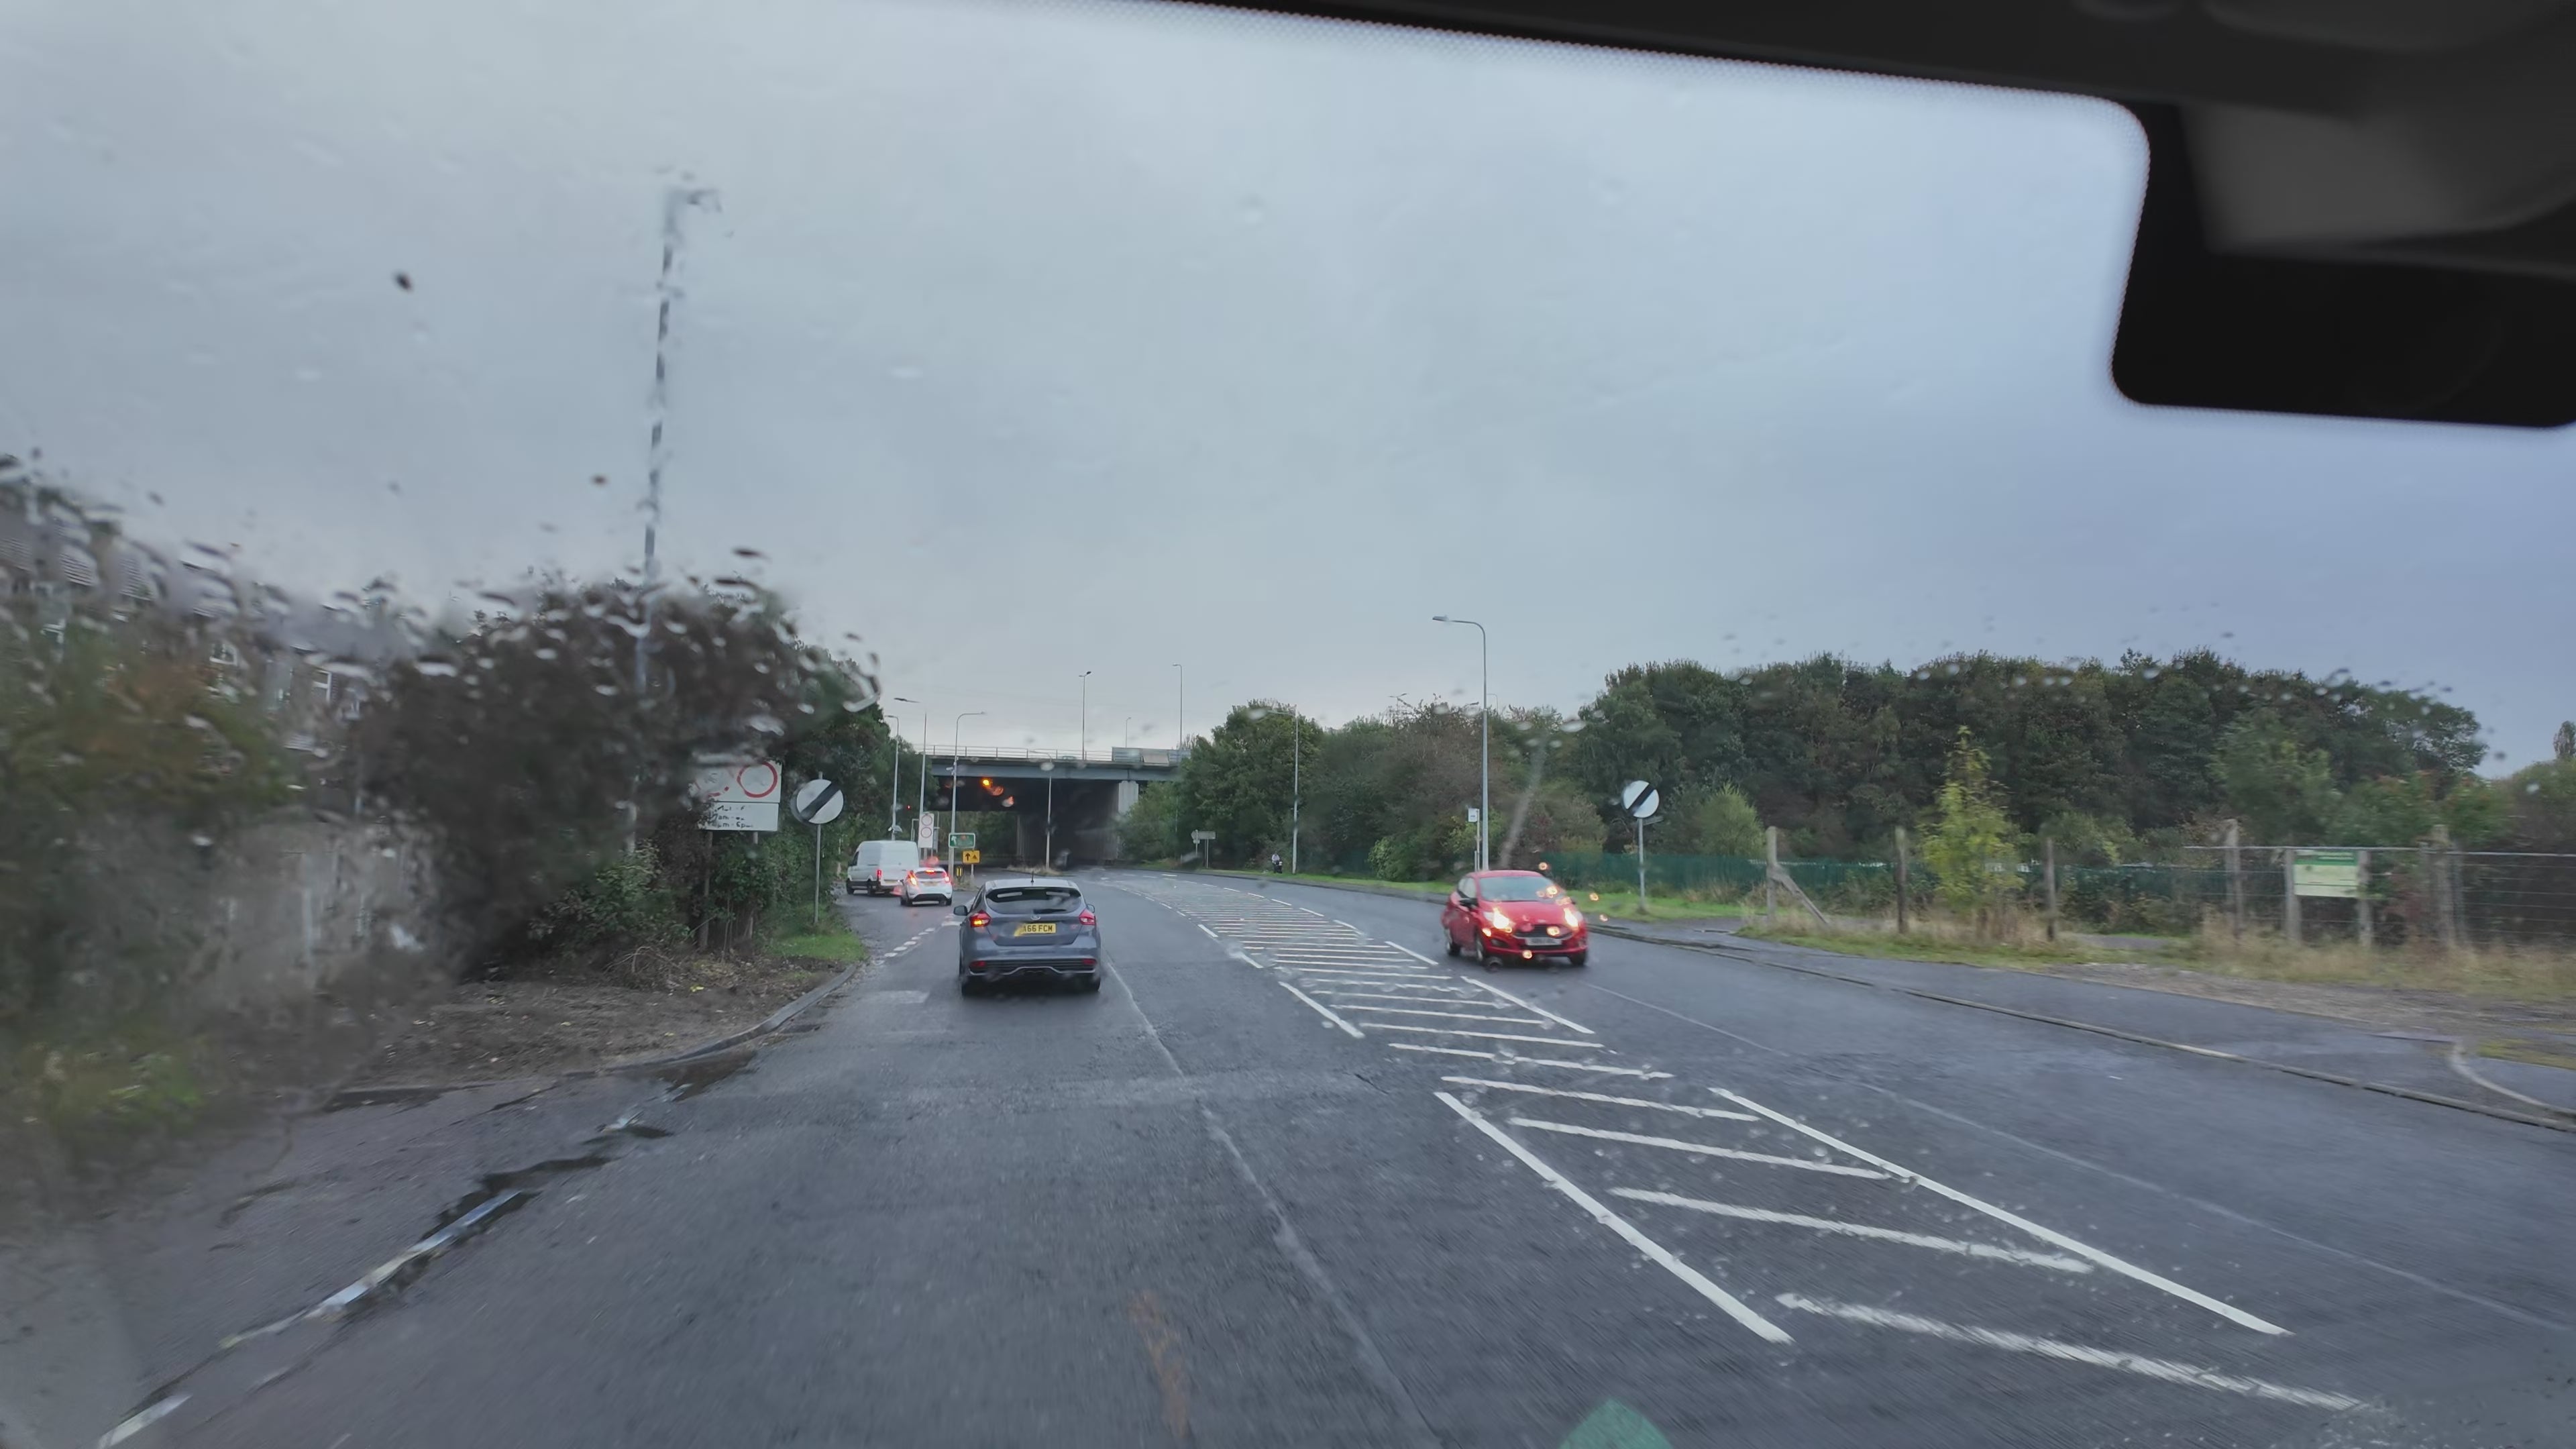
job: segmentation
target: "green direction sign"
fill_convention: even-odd
[[[2295,893],[2303,897],[2354,899],[2359,895],[2360,853],[2357,849],[2336,850],[2300,850],[2294,854],[2293,873]]]
[[[978,839],[974,832],[953,832],[948,837],[950,848],[955,849],[974,849]]]

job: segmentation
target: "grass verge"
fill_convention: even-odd
[[[2110,951],[2073,942],[2037,943],[1974,941],[1910,933],[1902,936],[1889,932],[1838,932],[1829,934],[1749,924],[1736,933],[1744,937],[1859,957],[1920,961],[2010,969],[2024,969],[2107,961],[2153,961],[2162,956],[2136,952]]]
[[[770,953],[787,958],[847,963],[862,961],[868,957],[867,947],[836,911],[827,911],[821,930],[770,937],[762,943]]]

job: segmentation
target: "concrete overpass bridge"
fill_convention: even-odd
[[[928,779],[930,807],[944,816],[952,807],[963,813],[1007,813],[1014,817],[1017,837],[1011,841],[979,840],[986,868],[1004,864],[1037,865],[1045,853],[1046,823],[1051,798],[1056,852],[1078,865],[1108,860],[1115,854],[1115,829],[1143,789],[1175,779],[1186,751],[1122,747],[1083,752],[966,746],[953,757],[935,753],[930,758]]]

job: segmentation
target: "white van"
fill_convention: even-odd
[[[887,894],[901,881],[905,873],[921,864],[921,851],[916,843],[900,840],[870,840],[859,844],[854,861],[845,872],[845,889],[849,893]]]

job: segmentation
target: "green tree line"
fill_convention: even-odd
[[[1627,850],[1632,835],[1615,797],[1625,780],[1647,778],[1665,795],[1649,849],[1686,854],[1758,855],[1767,826],[1781,829],[1785,854],[1814,859],[1885,859],[1897,828],[1920,829],[1966,798],[1985,803],[2016,848],[2045,835],[2070,859],[2100,863],[2174,858],[2183,845],[2209,843],[2234,819],[2245,843],[2414,843],[2441,826],[2456,840],[2485,844],[2571,840],[2545,804],[2567,790],[2554,763],[2498,783],[2475,773],[2487,754],[2473,713],[2427,694],[2330,675],[2249,668],[2208,651],[2068,663],[1982,653],[1951,655],[1911,669],[1825,657],[1724,672],[1688,660],[1622,667],[1574,715],[1498,706],[1491,725],[1495,859],[1530,863],[1553,851]],[[1289,851],[1293,761],[1300,864],[1397,878],[1436,879],[1471,860],[1479,756],[1476,714],[1441,704],[1402,707],[1335,727],[1295,718],[1277,702],[1247,701],[1193,747],[1175,783],[1146,791],[1121,838],[1130,859],[1180,857],[1193,830],[1215,830],[1214,860],[1239,865]]]

